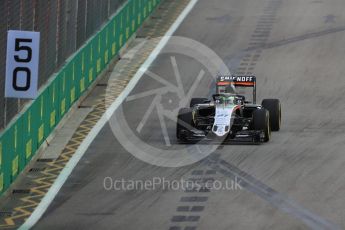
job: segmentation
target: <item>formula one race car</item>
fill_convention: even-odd
[[[252,76],[220,76],[217,81],[216,94],[214,94],[212,100],[205,98],[193,98],[190,103],[190,108],[182,108],[179,112],[177,122],[176,135],[178,140],[182,142],[197,142],[205,140],[217,140],[223,143],[228,142],[249,142],[253,143],[268,142],[271,137],[271,131],[279,131],[281,126],[281,105],[279,99],[264,99],[260,105],[256,103],[256,77]],[[246,100],[246,96],[235,93],[241,86],[244,90],[247,88],[253,88],[252,102]]]

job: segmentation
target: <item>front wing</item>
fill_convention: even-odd
[[[180,136],[180,141],[183,142],[187,143],[206,142],[218,143],[224,144],[237,143],[258,144],[264,142],[264,139],[265,135],[263,131],[253,130],[245,130],[237,132],[234,134],[227,134],[227,136],[223,137],[219,137],[214,134],[211,132],[207,133],[201,130],[195,129],[191,129],[193,130],[185,130],[181,131]]]

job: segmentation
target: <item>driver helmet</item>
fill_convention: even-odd
[[[235,104],[235,96],[229,96],[224,99],[224,100],[226,104]]]

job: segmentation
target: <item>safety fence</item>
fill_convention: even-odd
[[[0,0],[0,93],[0,130],[6,127],[11,121],[23,108],[29,101],[21,99],[4,98],[5,76],[5,71],[7,34],[7,30],[41,31],[40,46],[39,87],[43,86],[51,76],[55,72],[65,63],[66,59],[74,53],[118,10],[127,0]]]
[[[56,75],[52,76],[44,89],[40,89],[40,96],[27,107],[20,116],[13,121],[0,136],[0,194],[6,190],[30,161],[41,145],[54,129],[59,122],[78,99],[88,88],[95,80],[100,73],[104,70],[111,59],[117,55],[119,51],[142,23],[150,14],[161,0],[128,0],[116,14],[99,32],[85,43],[66,63]]]

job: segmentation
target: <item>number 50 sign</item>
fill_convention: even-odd
[[[38,81],[39,50],[40,32],[14,31],[8,31],[7,49],[6,70],[6,78],[5,97],[34,99],[37,97],[38,91],[37,87]]]

